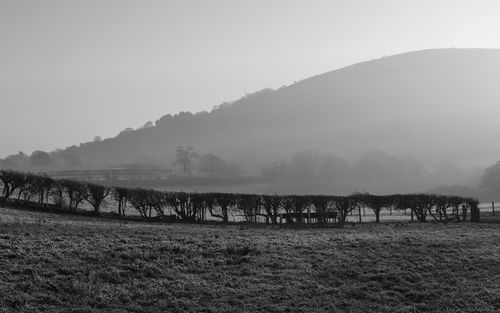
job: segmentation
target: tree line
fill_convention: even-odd
[[[152,190],[140,188],[111,187],[65,179],[54,179],[48,176],[9,170],[0,170],[0,181],[2,185],[2,202],[18,202],[39,208],[48,208],[73,212],[85,210],[91,212],[97,216],[101,214],[101,208],[108,206],[115,215],[125,216],[127,211],[131,209],[145,220],[196,222],[218,221],[228,223],[230,219],[256,223],[261,222],[274,225],[285,223],[290,224],[314,223],[319,225],[333,223],[341,227],[346,223],[348,215],[363,207],[371,209],[376,217],[376,222],[380,222],[380,213],[382,209],[401,210],[410,210],[411,216],[420,222],[425,222],[431,219],[445,223],[451,220],[466,221],[470,211],[470,221],[479,222],[478,199],[464,197],[428,194],[412,194],[374,195],[366,193],[357,193],[347,196],[311,195],[264,195],[250,194],[173,192]]]

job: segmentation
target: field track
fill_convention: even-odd
[[[500,312],[500,224],[451,223],[447,225],[431,223],[423,224],[394,223],[377,225],[369,224],[341,229],[279,229],[263,228],[239,230],[236,226],[162,225],[114,221],[0,208],[0,312]]]

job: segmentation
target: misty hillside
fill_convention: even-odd
[[[487,165],[497,160],[500,153],[500,146],[496,145],[500,124],[494,110],[500,103],[500,50],[468,49],[441,49],[412,52],[361,63],[313,77],[276,90],[265,90],[245,97],[235,102],[222,105],[208,113],[165,115],[149,127],[136,130],[127,130],[112,139],[70,147],[52,155],[65,155],[77,160],[73,166],[100,167],[120,164],[141,163],[170,167],[175,157],[176,146],[192,145],[201,153],[213,153],[227,160],[234,161],[247,171],[255,171],[264,164],[310,148],[326,153],[334,153],[351,161],[369,151],[382,151],[395,155],[410,155],[424,162],[448,159],[466,165]]]

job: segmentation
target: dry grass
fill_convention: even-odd
[[[151,225],[100,221],[89,218],[56,216],[0,208],[0,312],[500,312],[500,224],[430,224],[426,225],[412,224],[369,225],[346,229],[299,230],[279,229],[261,229],[239,230],[234,227],[225,228],[191,225]]]

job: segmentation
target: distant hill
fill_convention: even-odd
[[[278,90],[264,90],[206,112],[194,114],[184,113],[163,116],[152,126],[140,129],[124,131],[114,138],[67,148],[51,154],[59,163],[73,163],[73,167],[98,168],[114,165],[131,163],[170,167],[175,157],[177,145],[192,145],[200,153],[212,153],[230,161],[235,161],[247,172],[255,172],[266,163],[307,149],[315,149],[326,153],[333,152],[351,161],[366,152],[375,150],[397,155],[410,155],[425,162],[448,159],[467,165],[488,165],[500,158],[500,147],[497,143],[500,130],[500,50],[482,49],[439,49],[411,52],[361,63],[309,78]]]

